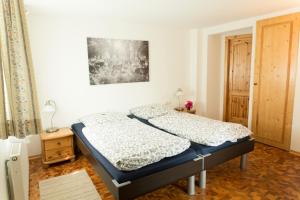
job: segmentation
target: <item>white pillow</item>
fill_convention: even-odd
[[[153,118],[168,114],[175,112],[174,110],[166,105],[158,104],[153,104],[151,105],[146,105],[133,108],[130,111],[130,113],[140,118],[148,120]]]
[[[110,122],[114,122],[126,120],[130,120],[130,118],[126,115],[128,114],[116,112],[104,112],[102,113],[97,113],[86,116],[79,119],[79,121],[85,125],[87,127],[92,127],[100,124],[100,125],[104,123]]]

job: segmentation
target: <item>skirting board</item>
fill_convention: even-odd
[[[300,152],[292,151],[291,149],[290,153],[297,156],[300,156]]]
[[[39,155],[29,156],[29,160],[32,160],[39,159],[43,156],[40,154]]]

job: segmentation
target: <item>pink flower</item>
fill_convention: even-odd
[[[189,110],[193,108],[193,102],[191,100],[187,100],[189,101],[186,101],[185,106],[187,110]]]

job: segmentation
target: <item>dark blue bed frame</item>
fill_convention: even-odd
[[[152,173],[142,177],[124,182],[119,183],[111,174],[107,169],[103,163],[92,153],[93,149],[90,148],[77,133],[73,128],[73,132],[74,132],[77,150],[80,150],[81,153],[86,156],[101,179],[106,185],[110,191],[114,196],[118,200],[127,200],[132,199],[139,196],[152,191],[161,187],[175,182],[180,179],[184,178],[188,178],[188,187],[187,191],[189,195],[195,195],[195,175],[199,173],[199,169],[202,165],[202,160],[203,158],[199,156],[195,156],[195,158],[181,164],[175,165],[163,170]]]
[[[214,152],[205,154],[199,154],[197,158],[179,165],[174,166],[164,170],[133,180],[120,183],[109,173],[103,165],[92,153],[90,148],[83,142],[81,138],[77,136],[76,132],[73,130],[75,132],[75,136],[77,147],[89,160],[95,170],[104,182],[110,191],[117,200],[129,200],[159,188],[177,181],[178,180],[184,178],[188,178],[188,195],[195,195],[195,190],[194,186],[195,182],[195,175],[200,173],[200,178],[199,185],[203,190],[206,186],[206,170],[237,157],[241,156],[240,167],[242,170],[246,169],[247,157],[248,153],[254,150],[254,138],[248,138],[240,142],[234,143]]]

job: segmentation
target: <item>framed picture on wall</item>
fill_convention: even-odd
[[[89,72],[90,85],[108,84],[119,83],[141,82],[145,82],[149,81],[149,41],[131,40],[112,39],[98,38],[93,38],[87,37],[88,54]]]

